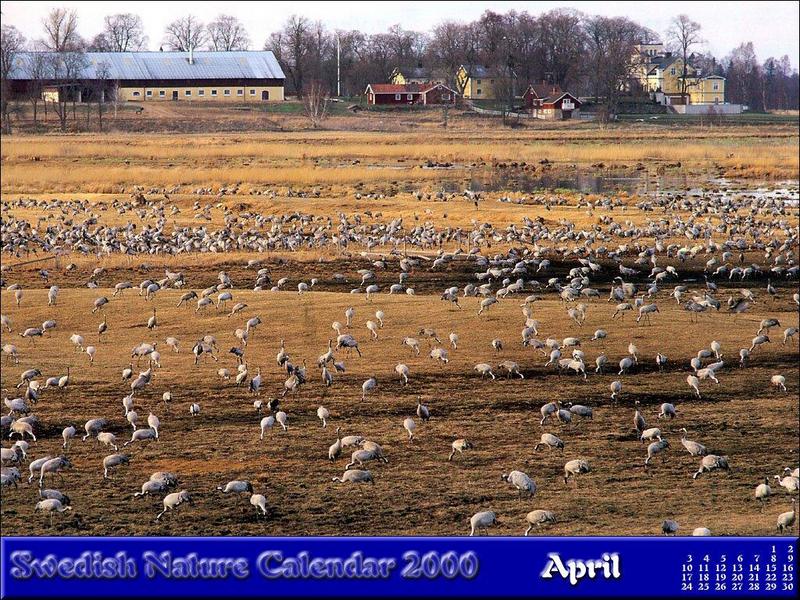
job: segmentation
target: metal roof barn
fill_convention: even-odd
[[[207,52],[193,52],[193,59],[190,64],[190,52],[85,52],[86,64],[80,76],[83,79],[96,79],[98,70],[102,64],[106,65],[108,72],[107,80],[151,80],[268,79],[285,79],[285,76],[272,51],[251,51],[217,52]],[[14,66],[9,75],[10,80],[26,80],[31,79],[28,66],[34,53],[18,53]],[[54,53],[42,53],[49,56]]]

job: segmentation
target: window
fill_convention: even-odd
[[[140,96],[140,92],[136,91],[135,90],[132,94],[133,97],[138,97]]]
[[[205,94],[205,90],[203,89],[199,89],[198,92],[198,96],[204,96]]]
[[[242,89],[237,89],[237,96],[243,96],[244,94],[244,90]]]
[[[230,96],[231,94],[230,89],[225,89],[223,92],[224,96]]]
[[[249,92],[251,96],[255,96],[256,94],[256,90],[254,89],[250,89],[250,92]]]
[[[450,100],[450,96],[449,93],[445,93],[443,94],[442,95],[442,99],[446,101]]]
[[[185,96],[187,96],[187,97],[192,95],[192,91],[188,89],[186,90],[185,91]]]
[[[165,97],[165,90],[159,90],[159,97]]]
[[[675,74],[676,76],[676,68],[674,67],[673,66],[670,70],[670,74],[674,76]]]
[[[492,78],[490,81],[490,84],[494,84],[495,82],[494,78],[493,80]]]
[[[216,89],[212,89],[211,92],[211,96],[217,96],[217,91]]]
[[[412,99],[413,101],[413,94],[407,94],[407,100],[411,101]]]
[[[475,82],[479,85],[481,85],[481,80],[479,79]]]
[[[395,100],[399,101],[400,99],[401,101],[401,94],[397,93],[396,95],[395,93]]]
[[[149,97],[153,96],[152,95],[152,90],[147,90],[146,92],[146,96]]]
[[[482,94],[482,90],[479,88],[478,88],[476,93],[477,95],[481,95]]]
[[[718,91],[719,89],[719,84],[717,83],[713,83],[712,89],[715,91]]]

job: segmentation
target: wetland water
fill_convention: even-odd
[[[740,195],[747,194],[758,196],[783,198],[788,206],[798,207],[798,181],[784,181],[766,182],[699,177],[681,172],[665,175],[656,175],[645,171],[627,170],[575,169],[540,173],[529,173],[511,170],[496,170],[472,173],[468,180],[444,180],[441,184],[442,191],[459,193],[467,190],[476,192],[542,193],[560,190],[596,194],[625,193],[642,196],[667,193]]]

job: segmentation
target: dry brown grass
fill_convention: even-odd
[[[247,185],[299,185],[372,183],[398,181],[421,181],[466,176],[474,163],[491,163],[499,161],[523,161],[533,164],[544,158],[558,165],[592,164],[600,162],[609,165],[680,163],[686,168],[714,169],[742,177],[798,177],[797,132],[782,126],[763,127],[756,132],[723,128],[710,139],[706,132],[686,130],[659,132],[632,129],[520,132],[510,144],[505,133],[444,132],[434,144],[429,134],[340,132],[280,133],[222,136],[207,135],[181,136],[150,135],[101,137],[89,135],[5,138],[0,149],[4,166],[0,182],[3,192],[83,192],[110,193],[131,185],[160,186],[222,186],[240,183]],[[456,163],[455,170],[423,170],[418,166],[428,160]]]
[[[652,327],[638,327],[631,321],[611,322],[606,302],[592,303],[584,328],[569,324],[563,307],[551,299],[535,305],[543,337],[575,335],[585,340],[597,326],[609,329],[606,345],[584,344],[590,360],[602,350],[617,361],[631,340],[639,346],[646,373],[623,376],[624,394],[615,406],[609,402],[608,385],[617,375],[590,375],[588,382],[543,368],[544,356],[519,345],[519,302],[509,299],[478,318],[474,298],[460,312],[432,296],[402,297],[380,295],[372,305],[348,294],[255,293],[235,289],[235,299],[249,304],[246,312],[230,320],[213,308],[196,318],[192,309],[175,309],[178,292],[164,291],[155,299],[160,325],[153,334],[143,327],[152,306],[130,290],[110,304],[106,312],[110,329],[91,368],[85,355],[74,352],[67,338],[79,331],[95,344],[92,333],[102,316],[89,314],[92,299],[110,290],[63,290],[53,310],[46,309],[46,291],[28,290],[21,308],[12,307],[11,292],[2,292],[3,311],[11,316],[15,331],[54,316],[59,324],[51,339],[31,344],[3,331],[2,342],[13,341],[21,348],[21,365],[2,368],[2,389],[11,389],[23,369],[38,365],[48,377],[72,366],[72,384],[64,391],[46,391],[35,410],[42,422],[33,456],[60,452],[60,428],[102,415],[110,418],[118,437],[129,436],[120,401],[129,388],[118,379],[134,344],[175,335],[181,340],[181,353],[163,352],[162,367],[136,405],[141,416],[152,410],[162,418],[162,439],[155,444],[130,447],[133,459],[109,481],[102,481],[101,458],[112,451],[91,442],[74,442],[70,454],[76,466],[57,486],[70,494],[75,511],[57,524],[56,533],[87,535],[195,534],[199,516],[207,535],[465,534],[470,514],[490,507],[503,517],[499,535],[520,535],[525,513],[534,508],[554,509],[561,522],[547,532],[556,535],[658,534],[661,520],[669,515],[688,528],[703,525],[722,535],[770,535],[788,497],[779,491],[763,512],[751,496],[756,483],[796,460],[797,408],[796,347],[774,343],[757,352],[749,369],[727,368],[719,375],[723,385],[703,384],[704,400],[693,399],[685,382],[685,366],[697,348],[719,339],[732,362],[762,316],[778,316],[785,326],[798,321],[785,300],[773,308],[762,304],[735,324],[728,314],[705,316],[697,325],[665,299]],[[258,422],[249,393],[217,378],[216,368],[235,364],[224,352],[233,342],[232,329],[256,313],[266,319],[247,346],[249,368],[263,367],[265,399],[280,391],[283,378],[273,358],[283,337],[293,361],[308,360],[311,382],[283,405],[289,416],[289,431],[258,441]],[[364,488],[335,486],[329,479],[342,473],[346,459],[330,464],[325,456],[337,425],[347,434],[364,434],[384,445],[390,464],[370,466],[377,484]],[[352,303],[356,308],[355,330],[365,356],[344,358],[348,369],[328,391],[319,382],[314,363],[332,333],[329,325]],[[159,499],[129,500],[153,470],[176,471],[198,502],[155,525]],[[46,520],[33,515],[36,487],[24,485],[3,495],[4,532],[19,534],[50,533]],[[432,324],[443,337],[455,330],[462,338],[446,367],[424,356],[412,357],[399,340]],[[641,399],[647,420],[662,427],[673,447],[646,472],[641,465],[646,449],[632,436],[633,399]],[[679,428],[684,426],[713,452],[730,456],[733,471],[690,479],[698,463],[679,446]],[[568,428],[552,422],[540,428],[538,407],[556,398],[595,406],[596,417]],[[272,511],[268,522],[257,522],[244,498],[220,497],[212,488],[234,478],[248,478],[268,499]],[[506,357],[519,361],[526,380],[481,380],[471,368],[481,360],[495,364]],[[498,475],[514,467],[530,473],[540,487],[535,499],[520,501]],[[204,362],[194,368],[189,350],[194,339],[209,333],[216,335],[223,351],[220,363]],[[418,394],[431,406],[435,418],[419,427],[415,443],[407,444],[401,421],[413,413]],[[562,464],[574,457],[587,457],[595,470],[572,487],[559,480]],[[567,441],[565,453],[531,450],[542,431],[552,431]],[[369,342],[363,323],[378,307],[387,314],[378,342]],[[474,442],[476,448],[448,464],[449,442],[462,435]],[[657,422],[658,404],[665,401],[677,404],[679,417],[675,422]],[[373,374],[380,382],[378,393],[360,402],[360,383]],[[650,366],[657,350],[670,356],[671,370],[661,375]],[[770,389],[769,376],[777,371],[787,375],[788,395]],[[392,370],[399,361],[411,367],[411,384],[404,389]],[[323,431],[314,412],[321,403],[333,414],[329,429]],[[504,340],[507,349],[497,355],[488,344],[495,336]],[[195,400],[204,407],[200,417],[190,418],[187,406]],[[159,396],[168,388],[176,398],[166,410]]]
[[[120,439],[130,435],[120,400],[130,390],[119,378],[135,343],[177,336],[182,348],[177,355],[162,347],[162,367],[136,405],[144,420],[151,409],[162,418],[162,439],[150,445],[129,447],[133,459],[107,482],[102,479],[101,458],[113,451],[94,442],[74,442],[69,452],[76,468],[51,484],[69,494],[75,509],[50,529],[46,518],[34,513],[36,485],[3,491],[3,534],[122,535],[190,535],[274,535],[465,535],[471,514],[490,507],[500,515],[499,535],[521,535],[526,512],[537,507],[555,511],[560,522],[545,533],[557,535],[658,535],[663,518],[675,518],[685,530],[702,525],[721,535],[770,535],[789,498],[781,487],[763,512],[752,497],[759,480],[797,462],[798,412],[797,344],[780,346],[778,332],[746,369],[735,368],[736,352],[748,344],[762,316],[777,316],[785,328],[799,321],[785,286],[778,303],[760,302],[736,321],[724,311],[704,316],[695,325],[662,290],[652,328],[610,319],[611,304],[591,302],[587,323],[579,329],[552,295],[534,305],[542,337],[581,336],[589,363],[603,350],[614,364],[632,340],[640,348],[643,367],[623,379],[623,396],[613,405],[607,387],[617,375],[590,375],[587,381],[543,368],[543,354],[520,346],[521,299],[509,297],[478,318],[474,298],[461,311],[438,300],[442,288],[474,278],[458,261],[442,272],[418,271],[411,276],[417,297],[380,295],[369,305],[363,295],[345,294],[372,264],[353,247],[351,256],[318,250],[257,255],[242,253],[123,257],[65,256],[57,268],[48,262],[16,266],[20,259],[3,256],[4,280],[26,288],[21,308],[14,306],[12,292],[1,292],[2,312],[11,316],[14,332],[2,331],[2,342],[18,345],[22,363],[2,366],[0,386],[11,397],[22,370],[38,365],[47,377],[73,370],[67,390],[46,390],[34,411],[41,421],[32,457],[60,453],[62,427],[106,415]],[[712,141],[705,130],[565,127],[510,132],[461,123],[456,131],[415,133],[313,132],[219,135],[50,136],[3,138],[0,182],[3,198],[36,197],[113,202],[134,184],[162,187],[242,184],[238,196],[222,198],[175,193],[167,203],[180,207],[167,226],[222,226],[222,211],[214,209],[212,222],[195,219],[195,201],[276,216],[298,211],[323,217],[372,211],[382,223],[392,219],[471,229],[475,220],[499,227],[541,216],[552,229],[564,218],[583,228],[596,224],[600,214],[569,206],[528,206],[496,202],[506,191],[486,194],[478,209],[461,198],[444,203],[417,200],[399,184],[413,181],[413,189],[439,189],[443,179],[471,176],[471,163],[520,160],[535,163],[546,157],[565,170],[594,163],[631,167],[641,160],[650,174],[677,160],[692,186],[707,175],[738,174],[798,178],[797,131],[781,127],[715,129]],[[297,396],[284,400],[290,427],[261,441],[251,395],[216,376],[218,366],[234,367],[232,330],[257,313],[265,320],[246,349],[249,369],[263,368],[263,399],[280,393],[284,376],[273,359],[283,337],[293,362],[308,361],[310,381]],[[196,291],[215,283],[218,270],[225,269],[235,281],[234,297],[249,307],[231,320],[212,308],[202,314],[175,308],[179,291],[161,291],[151,305],[130,289],[106,308],[110,331],[100,344],[94,333],[103,316],[90,314],[92,300],[118,281],[160,277],[164,268],[181,269]],[[383,445],[391,463],[371,466],[376,484],[364,487],[336,486],[330,478],[343,472],[346,457],[331,465],[325,457],[339,424],[345,434],[363,434]],[[343,356],[348,369],[326,390],[314,365],[348,305],[357,307],[354,330],[365,356]],[[156,525],[159,498],[130,499],[152,471],[174,470],[197,500]],[[713,339],[721,341],[728,364],[720,375],[722,385],[703,384],[704,400],[694,400],[685,381],[689,358]],[[411,354],[399,342],[426,325],[435,327],[444,341],[451,330],[462,338],[445,366]],[[291,284],[318,276],[322,291],[304,295],[248,291],[255,274],[243,264],[254,256],[268,265],[274,280],[287,275]],[[661,426],[673,446],[644,471],[645,447],[633,437],[632,418],[635,399],[641,400],[647,421]],[[713,452],[730,456],[733,471],[690,479],[699,462],[681,449],[679,429],[684,426]],[[595,419],[566,427],[553,423],[539,427],[539,407],[555,399],[595,407]],[[268,498],[270,518],[257,521],[246,498],[223,497],[213,488],[234,478],[248,478]],[[521,363],[526,380],[481,380],[472,369],[477,362],[498,363],[507,357]],[[535,499],[522,501],[498,476],[511,468],[527,471],[540,486]],[[206,333],[220,341],[220,362],[192,366],[191,344]],[[408,445],[401,421],[413,414],[418,394],[432,407],[433,420],[419,426],[415,443]],[[560,478],[564,462],[576,456],[589,459],[594,473],[567,487]],[[83,216],[14,207],[11,216],[52,225],[64,217],[83,220]],[[59,323],[51,338],[31,343],[16,334],[51,317]],[[73,350],[67,338],[76,331],[98,346],[95,365]],[[553,431],[567,442],[565,453],[532,450],[542,431]],[[120,226],[139,217],[93,206],[101,225]],[[370,342],[364,324],[380,307],[387,317],[378,342]],[[613,218],[639,224],[664,215],[639,211],[630,204]],[[281,191],[290,186],[322,187],[321,198],[288,198]],[[465,435],[476,448],[447,463],[451,441]],[[679,419],[664,423],[655,419],[660,402],[675,402]],[[355,200],[356,184],[363,182],[363,191],[401,188],[383,198]],[[360,383],[373,374],[379,379],[378,393],[360,402]],[[459,163],[459,169],[440,171],[419,168],[426,159]],[[382,287],[398,279],[397,257],[378,275]],[[781,395],[768,385],[771,374],[785,374],[790,393]],[[393,371],[399,361],[411,367],[411,385],[403,388]],[[95,291],[84,287],[98,264],[109,270]],[[54,282],[62,288],[57,307],[46,307],[46,287]],[[315,413],[321,403],[332,411],[331,427],[323,431]],[[658,350],[670,357],[670,368],[662,375],[652,365]],[[247,193],[266,184],[279,189],[276,199]],[[158,310],[159,329],[150,333],[144,326],[154,304]],[[586,341],[600,326],[610,333],[604,346]],[[702,280],[697,264],[678,266],[684,275]],[[168,388],[176,399],[167,409],[159,398]],[[506,350],[496,354],[488,344],[499,336]],[[204,407],[194,420],[187,408],[195,400]],[[37,271],[46,265],[52,280],[44,283]],[[350,283],[334,283],[334,272],[346,274]],[[597,285],[607,294],[609,273]],[[746,259],[764,264],[763,252]]]

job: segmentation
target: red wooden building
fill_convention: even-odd
[[[529,85],[522,97],[524,107],[529,110],[536,116],[543,119],[564,120],[579,117],[581,104],[578,98],[568,92],[563,91],[558,85],[542,83]]]
[[[403,84],[368,84],[365,93],[368,105],[431,105],[454,104],[458,93],[441,83],[432,82],[424,84],[413,83]]]

